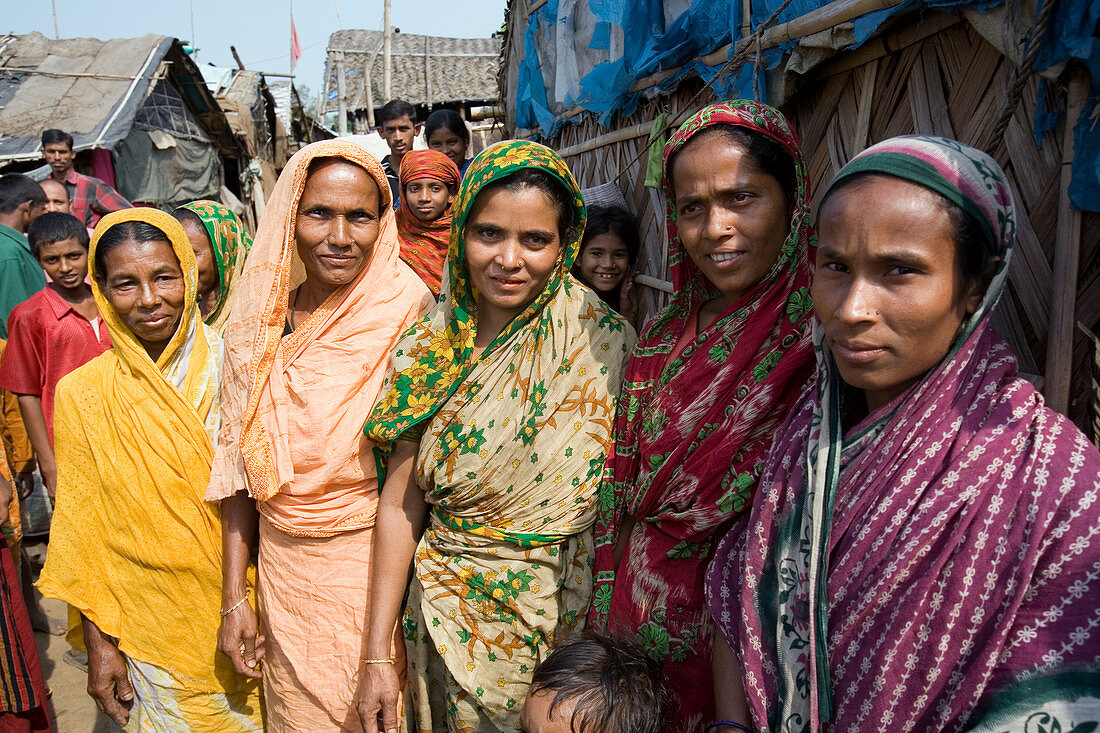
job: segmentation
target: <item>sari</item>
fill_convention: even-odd
[[[1018,377],[1016,358],[992,326],[991,315],[1007,278],[1017,217],[1007,179],[991,156],[943,137],[901,137],[871,146],[841,170],[832,185],[860,172],[894,176],[935,191],[971,214],[981,226],[998,267],[978,310],[964,322],[948,355],[912,386],[844,433],[841,426],[848,395],[819,324],[814,327],[817,379],[799,400],[769,455],[747,531],[725,538],[708,573],[709,603],[717,623],[740,660],[755,730],[810,731],[892,730],[900,732],[1094,730],[1100,718],[1099,570],[1095,503],[1100,484],[1100,454],[1068,420],[1047,408],[1033,385]]]
[[[634,336],[631,327],[568,273],[578,251],[585,213],[577,184],[563,161],[548,148],[526,141],[509,141],[486,148],[474,161],[457,195],[443,296],[439,304],[403,337],[394,353],[389,389],[366,422],[365,431],[385,455],[402,435],[422,434],[414,473],[429,505],[429,523],[417,547],[402,628],[410,659],[411,693],[419,731],[514,731],[533,672],[558,630],[580,627],[591,598],[591,525],[595,517],[595,490],[610,439],[611,423],[625,359]],[[579,226],[564,247],[563,257],[542,291],[477,357],[473,357],[478,308],[466,264],[464,228],[477,193],[486,185],[525,168],[536,168],[552,174],[570,193]]]
[[[413,214],[407,196],[402,195],[396,214],[398,231],[401,242],[401,259],[407,263],[428,286],[434,295],[438,295],[441,287],[444,262],[448,251],[452,214],[452,205],[448,205],[444,213],[440,218],[428,223],[423,222]],[[457,167],[446,155],[434,150],[413,150],[402,156],[399,178],[402,194],[408,182],[422,178],[432,178],[440,181],[453,190],[460,182],[461,176]]]
[[[217,421],[219,336],[198,318],[194,252],[177,220],[155,209],[135,208],[109,214],[100,221],[88,252],[94,296],[114,346],[64,377],[58,384],[55,435],[58,481],[49,552],[38,585],[44,595],[64,601],[114,639],[127,660],[136,695],[127,729],[153,728],[202,731],[261,731],[259,684],[235,673],[230,660],[216,649],[221,605],[221,546],[219,510],[203,501],[213,455],[212,437]],[[166,234],[181,264],[186,284],[185,310],[175,334],[155,363],[107,300],[95,278],[95,254],[99,241],[111,227],[130,221],[148,222]],[[79,625],[70,632],[70,639],[82,645]]]
[[[252,242],[238,216],[223,204],[207,200],[200,200],[186,204],[182,207],[194,213],[201,221],[211,243],[218,272],[220,291],[214,307],[205,317],[205,322],[219,333],[223,332],[231,309],[235,283],[239,278]]]
[[[258,588],[261,627],[267,640],[264,675],[269,731],[360,729],[352,701],[368,616],[370,552],[379,485],[369,443],[361,433],[363,416],[373,408],[389,365],[389,354],[403,331],[433,303],[428,289],[398,257],[399,247],[388,185],[381,167],[367,151],[346,141],[332,140],[311,144],[294,155],[280,176],[262,217],[226,330],[222,393],[222,424],[207,499],[214,502],[246,489],[260,510]],[[295,240],[295,219],[312,161],[333,157],[365,169],[379,189],[381,224],[370,258],[354,281],[338,289],[290,334],[284,336],[290,292],[306,279]]]
[[[615,444],[600,487],[600,511],[596,526],[595,596],[591,616],[595,625],[632,636],[653,658],[663,661],[665,683],[674,701],[668,730],[698,730],[714,716],[711,689],[712,626],[703,595],[704,569],[725,529],[750,506],[763,461],[778,428],[811,375],[810,310],[808,251],[811,244],[809,197],[804,161],[796,138],[779,112],[763,104],[744,100],[707,106],[684,124],[665,146],[665,187],[674,296],[668,307],[657,316],[639,339],[627,369],[623,397],[615,428]],[[669,159],[698,132],[718,123],[744,128],[776,141],[791,155],[796,179],[790,230],[771,271],[701,333],[694,332],[700,306],[718,292],[695,266],[677,235],[676,211],[669,183]],[[614,547],[626,515],[636,522],[617,568],[614,561]]]

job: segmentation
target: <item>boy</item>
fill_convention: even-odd
[[[46,203],[46,197],[39,185],[28,176],[21,174],[8,174],[0,176],[0,339],[6,339],[8,335],[7,322],[12,309],[47,285],[42,270],[34,258],[25,234],[31,222],[43,213]]]
[[[383,106],[379,112],[378,118],[381,129],[381,136],[390,148],[391,153],[381,161],[382,167],[386,174],[393,198],[393,205],[396,210],[400,200],[400,192],[399,175],[401,161],[405,153],[413,149],[414,138],[420,133],[420,126],[416,121],[416,113],[411,104],[402,100],[392,100]]]
[[[546,659],[536,667],[520,720],[522,733],[660,733],[663,729],[665,697],[661,682],[660,665],[631,643],[603,634],[586,632],[581,635],[560,639]]]
[[[42,132],[41,141],[43,157],[51,169],[50,177],[65,186],[71,203],[71,213],[75,216],[89,229],[93,229],[100,218],[108,213],[125,208],[129,208],[133,205],[108,184],[97,178],[77,173],[72,165],[75,157],[73,136],[58,129],[50,129]]]
[[[89,239],[84,225],[72,215],[56,212],[41,215],[27,231],[31,248],[41,268],[45,270],[52,282],[11,312],[8,344],[0,361],[0,387],[17,395],[24,424],[38,459],[38,467],[50,499],[54,500],[56,485],[56,468],[53,449],[53,412],[55,387],[62,377],[109,348],[110,341],[106,324],[100,319],[91,290],[87,283]]]

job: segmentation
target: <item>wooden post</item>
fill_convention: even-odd
[[[364,66],[365,101],[367,108],[367,114],[368,126],[372,131],[375,126],[374,103],[372,84],[371,68],[374,56],[369,56]]]
[[[1068,191],[1074,154],[1074,129],[1084,106],[1088,88],[1088,75],[1082,67],[1075,64],[1070,73],[1068,83],[1063,150],[1053,271],[1053,300],[1047,350],[1045,392],[1046,402],[1051,408],[1064,414],[1068,411],[1072,379],[1075,306],[1077,296],[1081,235],[1081,212],[1071,207]]]
[[[431,77],[431,66],[430,43],[431,37],[425,34],[424,59],[425,72],[424,70],[426,97],[428,110],[430,111],[433,105],[433,99]]]
[[[383,91],[386,104],[392,100],[392,83],[391,54],[392,38],[391,15],[391,0],[385,0],[384,5],[383,58]]]
[[[347,120],[346,91],[344,55],[342,52],[338,52],[336,58],[337,87],[338,99],[338,132],[340,136],[344,136],[348,134]]]

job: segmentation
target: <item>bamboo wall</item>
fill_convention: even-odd
[[[1067,241],[1079,248],[1079,270],[1075,288],[1054,280],[1055,255],[1059,238],[1059,206],[1066,196],[1063,175],[1065,117],[1037,143],[1032,130],[1040,81],[1029,78],[1003,138],[994,139],[994,130],[1013,69],[1012,63],[964,22],[944,15],[935,34],[894,30],[889,44],[870,43],[860,50],[843,54],[812,72],[784,110],[803,143],[815,199],[839,168],[866,146],[895,135],[918,133],[944,135],[990,152],[1005,167],[1020,209],[1016,248],[1007,290],[995,315],[995,325],[1018,352],[1021,371],[1041,388],[1045,387],[1052,314],[1060,296],[1075,297],[1073,341],[1064,340],[1066,352],[1072,347],[1072,376],[1068,413],[1093,441],[1100,443],[1100,344],[1091,334],[1100,334],[1100,214],[1084,212],[1080,215],[1080,234]],[[643,135],[566,156],[582,187],[616,179],[640,221],[645,240],[641,271],[656,278],[666,278],[662,197],[643,186],[645,159],[638,157],[647,141]],[[671,95],[648,103],[616,126],[620,130],[651,121],[661,111],[682,112],[699,90],[698,80],[685,83]],[[569,147],[588,146],[607,131],[589,119],[568,127],[550,144],[569,153]],[[1047,96],[1047,108],[1066,109],[1066,87],[1051,83]],[[655,310],[664,298],[659,291],[648,289],[646,307]],[[708,90],[694,100],[688,113],[714,99]]]

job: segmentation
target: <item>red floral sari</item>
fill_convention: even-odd
[[[782,115],[765,104],[744,100],[708,106],[681,127],[664,149],[670,259],[675,295],[638,341],[628,366],[614,432],[615,445],[607,461],[599,496],[600,510],[596,525],[595,595],[590,620],[598,627],[632,635],[653,657],[664,660],[665,683],[673,699],[668,731],[701,731],[714,714],[711,676],[712,624],[704,599],[704,574],[715,545],[733,520],[749,508],[765,457],[779,427],[813,372],[808,254],[811,243],[809,196],[803,157],[797,140]],[[689,339],[683,334],[694,327],[700,305],[719,294],[686,254],[677,233],[676,212],[669,193],[668,160],[700,130],[720,123],[744,128],[779,142],[794,161],[796,184],[790,232],[771,271],[708,327]],[[635,521],[625,551],[616,567],[613,550],[626,516]]]

